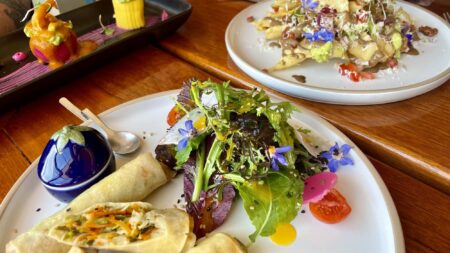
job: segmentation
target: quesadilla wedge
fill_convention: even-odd
[[[196,246],[187,251],[186,253],[219,253],[223,252],[230,253],[247,253],[247,249],[240,241],[233,237],[227,234],[223,233],[216,233],[206,236],[208,237],[203,238],[198,241]]]
[[[171,179],[171,175],[155,160],[151,153],[143,153],[133,160],[123,165],[116,171],[103,179],[85,191],[76,198],[64,209],[36,225],[29,231],[20,235],[15,239],[9,242],[6,247],[6,253],[66,253],[71,249],[67,245],[59,243],[55,240],[47,237],[49,229],[62,222],[65,216],[80,212],[94,204],[106,202],[124,202],[139,201],[143,199],[157,188],[165,184]]]
[[[50,230],[49,236],[64,244],[87,248],[114,250],[129,252],[158,253],[162,252],[167,253],[180,253],[184,248],[186,243],[191,244],[192,226],[191,219],[187,213],[181,210],[175,208],[160,210],[154,209],[151,204],[143,202],[131,202],[129,203],[107,203],[97,204],[79,213],[67,216],[62,223],[58,224]]]

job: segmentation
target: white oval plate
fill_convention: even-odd
[[[425,93],[437,87],[447,81],[450,77],[450,25],[437,15],[416,5],[402,1],[397,1],[397,7],[401,7],[407,11],[418,26],[425,25],[436,27],[439,31],[433,42],[420,42],[417,48],[421,54],[416,56],[402,55],[398,71],[389,74],[385,71],[378,73],[375,80],[353,82],[339,74],[337,68],[337,60],[319,64],[314,61],[309,60],[297,66],[268,74],[261,70],[274,66],[281,57],[281,49],[267,46],[263,32],[258,32],[254,26],[246,20],[250,15],[258,19],[264,17],[267,12],[271,10],[271,1],[265,1],[250,6],[235,16],[228,26],[225,36],[226,47],[230,56],[240,69],[261,84],[289,95],[320,102],[336,104],[357,105],[381,104],[403,100]],[[306,83],[299,83],[291,75],[306,75]]]
[[[288,247],[276,246],[267,238],[258,238],[257,242],[249,248],[249,252],[269,253],[276,252],[312,252],[316,253],[323,252],[346,253],[351,252],[382,253],[405,253],[402,231],[397,212],[388,190],[375,169],[362,152],[343,134],[330,124],[315,114],[301,108],[302,113],[296,112],[293,116],[293,121],[307,128],[313,129],[326,140],[336,141],[341,145],[348,142],[353,148],[349,154],[355,164],[339,168],[337,188],[342,192],[351,206],[352,211],[348,218],[339,224],[331,225],[323,224],[310,215],[308,207],[304,206],[305,214],[299,213],[293,223],[298,233],[296,241]],[[37,159],[19,179],[7,195],[0,207],[0,252],[4,251],[6,242],[29,229],[35,224],[64,207],[64,205],[52,197],[39,182],[36,171]],[[141,136],[145,135],[143,146],[139,152],[149,151],[153,152],[158,142],[164,136],[168,126],[165,121],[167,113],[173,107],[173,99],[179,91],[170,91],[141,98],[116,107],[101,114],[102,118],[114,129],[131,131]],[[228,232],[248,244],[248,235],[253,232],[253,228],[242,206],[241,200],[237,200],[233,206],[230,215],[222,226],[218,230]],[[178,177],[152,194],[147,200],[158,208],[173,207],[177,202],[183,190],[182,175]],[[131,158],[117,156],[118,167]]]

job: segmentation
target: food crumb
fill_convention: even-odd
[[[13,233],[16,234],[18,233],[18,229],[14,228],[16,229],[13,229]]]
[[[281,47],[280,43],[276,42],[271,42],[270,44],[269,42],[269,47],[274,47],[281,48]]]
[[[66,211],[66,212],[70,212],[71,210],[71,208],[67,208]]]
[[[305,210],[301,210],[301,212],[303,215],[306,211]]]
[[[292,75],[293,78],[297,81],[301,83],[305,83],[306,81],[306,77],[303,75]]]
[[[41,210],[41,208],[37,208],[36,211],[36,212],[40,212]]]
[[[250,23],[254,21],[256,19],[252,16],[249,16],[246,18],[247,22],[251,22]]]
[[[419,32],[420,32],[426,36],[430,37],[434,37],[438,32],[438,29],[437,28],[433,28],[428,26],[423,26],[419,27]]]

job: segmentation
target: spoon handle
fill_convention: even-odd
[[[91,111],[87,108],[86,108],[81,111],[81,113],[85,116],[86,116],[105,131],[107,135],[111,137],[115,135],[117,133],[110,128],[99,118]]]
[[[69,111],[74,115],[80,119],[84,122],[85,121],[89,119],[85,117],[84,117],[80,109],[77,107],[70,101],[67,98],[63,97],[59,99],[59,103],[62,105]]]

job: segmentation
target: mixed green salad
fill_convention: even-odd
[[[297,137],[295,131],[306,131],[302,129],[295,129],[287,122],[295,108],[288,102],[273,103],[264,91],[255,89],[250,91],[234,89],[227,83],[215,83],[211,81],[191,81],[185,83],[174,108],[169,115],[168,122],[173,125],[156,149],[157,159],[176,170],[184,172],[184,192],[187,203],[187,211],[193,216],[195,223],[194,231],[199,237],[213,230],[223,223],[230,209],[236,193],[242,198],[245,210],[256,230],[249,236],[252,242],[259,236],[269,236],[274,234],[278,225],[291,222],[297,215],[302,205],[302,196],[305,178],[327,169],[327,158],[311,155]]]

